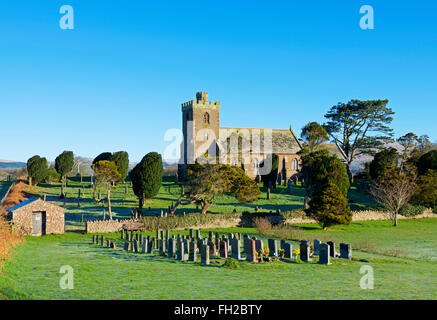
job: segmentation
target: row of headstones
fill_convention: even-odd
[[[165,235],[163,230],[157,230],[157,237],[150,238],[150,235],[146,238],[141,234],[130,232],[121,231],[121,238],[126,240],[124,249],[130,251],[146,253],[151,254],[155,249],[159,249],[161,255],[166,255],[171,258],[176,258],[179,260],[197,261],[197,248],[199,248],[202,263],[209,264],[209,259],[210,255],[215,256],[219,255],[224,258],[228,258],[230,252],[233,259],[241,260],[241,233],[230,233],[228,238],[224,234],[220,240],[220,235],[217,231],[214,238],[214,233],[210,230],[208,238],[202,239],[200,234],[200,230],[196,230],[196,238],[194,238],[194,230],[190,228],[190,233],[188,237],[179,235],[175,239],[175,235],[169,236],[171,230],[166,230]],[[335,242],[329,241],[325,244],[316,238],[313,243],[314,255],[320,256],[318,263],[325,264],[330,264],[330,257],[336,257],[335,246]],[[262,240],[244,235],[243,237],[244,251],[247,261],[257,262],[258,253],[264,250]],[[302,240],[300,244],[300,259],[303,261],[311,261],[311,248],[308,241]],[[340,258],[351,259],[352,253],[350,244],[340,243]],[[278,248],[276,239],[268,239],[269,253],[269,257],[278,257]],[[281,239],[280,248],[284,250],[284,258],[292,258],[292,245]],[[104,240],[101,240],[103,246]]]
[[[330,260],[331,256],[333,258],[337,257],[335,246],[335,243],[332,241],[328,241],[324,243],[317,239],[313,240],[314,255],[320,256],[318,263],[323,264],[331,264]],[[300,256],[302,261],[311,261],[310,255],[311,256],[310,246],[307,241],[303,240],[300,244]],[[340,252],[339,257],[345,259],[352,260],[352,249],[350,244],[340,243]]]
[[[114,249],[116,249],[116,243],[109,239],[106,239],[106,242],[104,235],[101,235],[99,238],[99,235],[93,235],[92,242],[93,240],[93,244],[97,244],[102,246]]]

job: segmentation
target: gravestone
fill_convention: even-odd
[[[160,233],[160,237],[161,241],[163,239],[165,239],[164,234],[164,230],[161,230]]]
[[[215,238],[216,240],[220,238],[219,232],[216,232],[215,234]]]
[[[96,244],[96,235],[93,235],[92,239],[92,243],[95,244]]]
[[[133,251],[136,253],[140,252],[139,251],[138,241],[135,239],[133,242]]]
[[[308,241],[303,240],[300,244],[300,259],[305,262],[313,260],[310,257],[310,247]]]
[[[221,240],[220,245],[220,256],[226,259],[228,258],[228,252],[227,241],[225,240]]]
[[[284,253],[284,257],[287,258],[292,258],[292,245],[289,243],[284,243],[283,247]]]
[[[246,252],[247,247],[247,243],[249,239],[248,235],[246,233],[243,237],[243,251],[246,255],[247,254],[247,250]]]
[[[176,256],[176,242],[175,238],[171,238],[169,241],[168,250],[168,257],[171,258],[175,258]]]
[[[331,264],[330,259],[330,247],[328,244],[322,243],[321,243],[319,247],[319,259],[318,263],[321,264],[325,264],[329,265]]]
[[[264,251],[263,242],[262,240],[258,239],[259,240],[255,240],[255,246],[256,252]]]
[[[167,243],[170,238],[170,231],[168,228],[166,231],[166,237]]]
[[[287,182],[287,190],[288,194],[292,194],[293,192],[293,183],[291,179],[290,178]]]
[[[201,250],[201,264],[204,265],[209,265],[210,263],[209,255],[210,251],[210,249],[208,245],[202,245]]]
[[[186,261],[189,259],[190,243],[189,239],[185,239],[184,244],[184,251],[183,260]]]
[[[194,237],[194,230],[192,229],[189,230],[189,235],[191,239]]]
[[[110,248],[114,249],[118,248],[116,246],[116,243],[115,242],[111,242],[110,246],[111,244]]]
[[[195,262],[197,261],[197,244],[195,240],[194,240],[191,242],[189,254],[189,259],[187,260]]]
[[[204,239],[200,238],[197,238],[196,242],[197,244],[197,249],[198,247],[200,251],[201,246],[204,242]]]
[[[274,239],[268,239],[269,251],[269,256],[272,257],[278,257],[278,252],[277,241]]]
[[[351,260],[352,258],[352,253],[351,246],[350,244],[340,243],[340,258]]]
[[[246,260],[252,262],[257,262],[257,258],[255,244],[255,240],[252,239],[248,239],[246,242]]]
[[[233,259],[240,260],[241,256],[240,252],[241,240],[240,240],[237,238],[233,238],[232,241],[231,251],[231,255]]]
[[[280,244],[280,248],[283,249],[284,249],[285,241],[286,240],[281,239]]]
[[[237,238],[241,240],[241,233],[239,232],[237,232],[236,235]]]
[[[161,256],[165,256],[166,250],[166,241],[165,239],[161,239],[160,242],[160,254]]]
[[[142,245],[144,241],[144,235],[142,234],[140,234],[139,241],[140,245]]]
[[[329,252],[331,257],[335,257],[336,253],[335,250],[335,243],[332,241],[328,241],[327,244],[329,245],[330,249],[330,251]]]
[[[177,243],[177,260],[178,260],[182,261],[184,257],[185,250],[184,249],[184,243],[181,241]]]
[[[233,233],[229,233],[228,238],[230,239],[228,240],[233,240],[234,238],[234,234]]]
[[[111,246],[111,240],[108,239],[106,242],[106,247],[110,248]]]
[[[313,242],[314,255],[319,255],[319,249],[321,242],[319,239],[314,239]]]
[[[104,246],[105,241],[105,237],[102,235],[100,239],[101,243],[99,244],[102,246]]]
[[[131,243],[129,242],[125,242],[124,245],[124,250],[129,251],[130,251],[131,245]]]
[[[213,241],[209,241],[208,244],[208,245],[210,252],[209,252],[211,256],[215,256],[216,254],[216,247],[214,242]]]
[[[196,237],[197,239],[201,238],[201,234],[200,229],[197,229],[196,232]]]
[[[121,239],[123,240],[125,237],[125,232],[123,228],[121,231]]]
[[[220,238],[217,237],[215,240],[215,251],[217,255],[220,251],[220,246],[221,242]]]
[[[149,243],[148,241],[148,252],[149,254],[153,254],[154,246],[154,244],[155,238],[151,238],[150,241]]]
[[[160,240],[159,239],[159,229],[157,229],[156,232],[156,239]]]
[[[149,246],[148,244],[148,240],[149,239],[145,238],[142,244],[142,253],[149,253],[148,250]]]
[[[212,241],[213,237],[213,232],[211,231],[209,231],[209,237]]]

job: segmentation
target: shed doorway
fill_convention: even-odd
[[[40,212],[33,212],[32,215],[32,235],[36,236],[45,235],[46,233],[46,214],[45,210]]]

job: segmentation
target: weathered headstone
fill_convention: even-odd
[[[133,242],[133,251],[136,253],[140,252],[139,251],[138,240],[135,239]]]
[[[247,254],[247,250],[246,252],[247,247],[247,243],[249,239],[248,235],[246,234],[244,234],[243,239],[243,252]]]
[[[313,245],[314,255],[319,255],[319,249],[321,242],[319,239],[314,239],[313,241]]]
[[[111,242],[110,247],[110,248],[114,249],[118,248],[116,246],[116,243],[115,242]]]
[[[185,239],[184,244],[184,251],[183,260],[186,261],[189,259],[190,242],[189,239]]]
[[[277,241],[274,239],[268,239],[269,252],[269,256],[272,257],[278,257],[278,252]]]
[[[225,240],[221,240],[220,245],[220,256],[226,259],[228,258],[228,252],[227,241]]]
[[[129,242],[125,242],[124,245],[124,250],[129,251],[130,251],[131,247],[131,243]]]
[[[147,238],[145,238],[142,244],[142,253],[149,253],[149,243]]]
[[[256,241],[255,239],[255,244],[256,252],[264,251],[263,241],[259,239],[257,239]]]
[[[161,239],[160,242],[160,254],[161,256],[165,256],[166,254],[166,241],[165,239]]]
[[[194,230],[191,228],[189,231],[189,235],[191,239],[194,237]]]
[[[197,229],[196,232],[196,238],[199,238],[197,239],[201,238],[201,234],[200,229]]]
[[[285,241],[286,240],[281,239],[280,244],[280,248],[283,249],[284,249]]]
[[[125,232],[123,228],[121,231],[121,239],[124,239],[125,237]]]
[[[105,237],[102,235],[100,239],[101,241],[100,245],[103,246],[104,246],[105,242]]]
[[[257,262],[257,257],[255,245],[255,240],[252,239],[248,239],[246,242],[246,260],[252,262]]]
[[[352,251],[351,246],[350,244],[340,243],[340,258],[351,260],[352,258]]]
[[[204,265],[209,265],[210,263],[209,255],[210,251],[210,249],[208,245],[202,245],[201,250],[201,264]]]
[[[209,231],[209,237],[212,241],[213,237],[213,232],[211,231]]]
[[[240,240],[237,238],[233,238],[232,241],[231,251],[231,255],[233,259],[240,260],[241,256],[240,252],[241,240]]]
[[[176,251],[177,256],[177,260],[183,261],[185,252],[184,247],[184,243],[181,241],[177,243],[177,253]]]
[[[111,240],[107,239],[109,240],[106,240],[106,247],[110,248],[111,246]]]
[[[215,256],[216,254],[216,250],[217,250],[214,242],[213,241],[209,241],[208,243],[209,251],[210,249],[210,254],[211,256]]]
[[[175,238],[171,238],[169,241],[168,248],[168,257],[171,258],[175,258],[176,254],[176,242]]]
[[[319,247],[319,259],[318,263],[321,264],[327,264],[327,265],[331,264],[330,259],[330,247],[328,244],[322,243],[321,243]]]
[[[310,247],[308,242],[304,240],[300,242],[300,257],[301,261],[307,262],[312,260],[310,257]]]
[[[289,243],[285,242],[283,245],[284,255],[285,258],[292,258],[292,245]]]
[[[328,244],[330,249],[329,252],[331,257],[335,257],[336,256],[335,247],[335,243],[332,241],[328,241],[327,244]]]
[[[192,240],[190,247],[189,255],[189,259],[187,260],[195,262],[197,261],[197,245],[196,240]]]

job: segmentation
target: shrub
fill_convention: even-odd
[[[417,190],[413,196],[411,200],[415,203],[424,205],[428,207],[433,208],[437,203],[437,170],[429,170],[426,174],[420,176],[417,182]]]
[[[235,259],[229,258],[224,262],[223,267],[229,269],[240,269],[240,265],[239,264]]]
[[[418,170],[420,175],[421,175],[425,174],[428,170],[432,169],[433,170],[437,170],[437,150],[433,150],[421,156],[418,161]]]
[[[253,223],[255,227],[260,235],[267,235],[267,234],[272,228],[272,226],[268,219],[259,217],[256,217],[253,221]]]
[[[416,216],[424,213],[427,208],[425,206],[421,205],[413,205],[409,204],[403,207],[402,207],[399,213],[401,215],[408,217]]]

